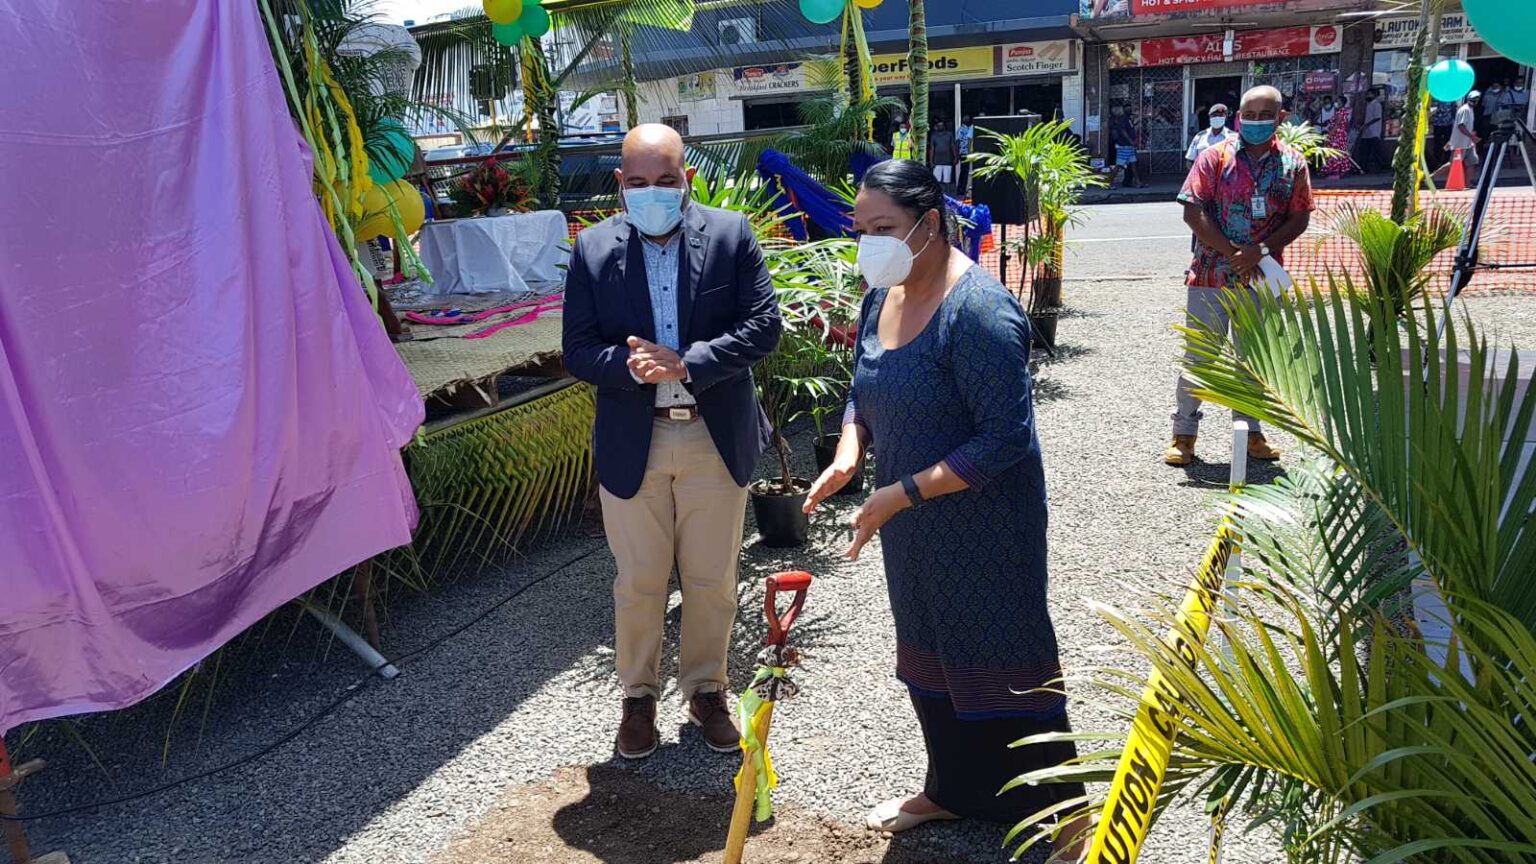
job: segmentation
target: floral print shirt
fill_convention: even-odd
[[[1180,202],[1202,205],[1229,241],[1239,245],[1261,243],[1275,231],[1290,213],[1315,209],[1308,167],[1304,158],[1289,146],[1273,140],[1268,150],[1256,159],[1250,156],[1240,140],[1235,138],[1207,149],[1197,160],[1177,198]],[[1192,287],[1238,287],[1236,276],[1223,253],[1197,242],[1195,257],[1187,273],[1186,284]],[[1280,259],[1278,250],[1273,257]]]

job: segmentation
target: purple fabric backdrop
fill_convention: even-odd
[[[416,513],[398,454],[422,418],[416,391],[362,295],[313,198],[306,153],[290,119],[253,0],[0,0],[0,50],[8,75],[0,94],[0,481],[0,732],[29,720],[125,706],[148,695],[277,606],[377,552],[408,542]]]

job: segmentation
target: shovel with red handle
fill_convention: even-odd
[[[749,827],[759,795],[759,785],[772,782],[771,763],[765,754],[774,705],[780,699],[794,695],[798,688],[784,676],[784,670],[798,662],[798,653],[786,646],[789,630],[801,612],[813,577],[808,572],[798,571],[774,574],[766,579],[765,614],[769,630],[753,684],[742,697],[743,705],[757,705],[756,709],[745,712],[742,767],[737,776],[737,793],[722,864],[741,864]],[[786,611],[781,616],[778,606],[779,592],[793,592],[793,597]],[[769,776],[762,776],[765,768]]]

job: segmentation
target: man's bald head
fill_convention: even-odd
[[[686,185],[691,176],[685,165],[685,147],[681,136],[671,127],[660,124],[642,124],[629,131],[623,141],[621,152],[621,168],[615,173],[622,188],[635,188],[648,186],[681,187]]]
[[[1240,103],[1240,112],[1244,119],[1278,119],[1283,109],[1283,96],[1277,88],[1269,85],[1261,85],[1252,88],[1245,92]],[[1250,112],[1255,116],[1250,118]]]

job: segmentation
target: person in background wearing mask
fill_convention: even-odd
[[[895,834],[933,820],[967,818],[1011,824],[1028,814],[1084,794],[1079,784],[1031,784],[998,793],[1009,779],[1074,757],[1070,741],[1009,747],[1025,735],[1069,730],[1065,699],[1059,691],[1060,659],[1047,603],[1047,508],[1045,474],[1036,430],[1029,359],[1032,333],[1023,308],[995,277],[956,249],[941,187],[920,163],[892,159],[869,170],[855,199],[854,228],[860,236],[857,263],[868,287],[860,313],[853,379],[836,457],[808,492],[807,513],[851,479],[866,448],[874,449],[877,486],[853,517],[854,539],[846,554],[855,559],[878,530],[897,637],[896,676],[909,688],[929,756],[924,790],[874,807],[866,823],[874,829]],[[1056,842],[1057,860],[1077,861],[1086,820],[1063,827]]]
[[[1352,109],[1346,97],[1340,96],[1336,99],[1333,115],[1326,131],[1329,148],[1339,151],[1339,155],[1330,158],[1323,167],[1323,175],[1330,179],[1338,179],[1349,173],[1353,164],[1349,154],[1349,138],[1352,121]]]
[[[1529,112],[1530,94],[1526,88],[1525,78],[1521,77],[1513,80],[1509,93],[1510,99],[1510,105],[1514,112],[1515,119],[1522,121],[1526,120]]]
[[[1123,187],[1143,187],[1147,185],[1141,177],[1137,163],[1137,136],[1134,124],[1122,105],[1114,105],[1111,109],[1112,119],[1110,125],[1111,142],[1115,149],[1116,164],[1122,166],[1123,174]]]
[[[1432,131],[1432,144],[1427,150],[1426,159],[1433,166],[1431,170],[1440,168],[1449,161],[1450,141],[1455,124],[1458,107],[1457,102],[1444,102],[1436,100],[1431,102],[1430,123]]]
[[[1384,112],[1383,99],[1379,90],[1373,89],[1368,92],[1366,105],[1364,111],[1364,122],[1355,149],[1355,160],[1361,172],[1367,174],[1375,172],[1388,164],[1383,142],[1384,126]]]
[[[967,158],[974,152],[975,130],[973,119],[970,115],[964,115],[962,119],[962,123],[956,130],[956,145],[959,161],[957,169],[957,196],[968,199],[971,189],[971,164]]]
[[[1477,119],[1475,130],[1480,141],[1488,139],[1494,128],[1498,112],[1510,106],[1511,102],[1511,97],[1501,82],[1495,81],[1488,87],[1481,100],[1481,110]]]
[[[616,751],[625,759],[644,758],[656,749],[661,644],[672,570],[677,567],[683,597],[678,688],[709,749],[736,754],[740,736],[726,699],[728,651],[736,612],[736,577],[749,483],[770,431],[755,394],[751,365],[776,349],[782,325],[771,278],[752,228],[742,215],[688,202],[686,191],[694,171],[685,167],[683,139],[668,126],[647,123],[626,134],[617,175],[624,211],[578,234],[567,275],[563,324],[564,363],[572,375],[597,387],[594,449],[604,527],[615,561],[616,666],[624,694]]]
[[[896,131],[893,135],[891,146],[892,159],[913,159],[913,144],[909,120],[902,119],[899,123]]]
[[[1330,95],[1325,95],[1320,99],[1317,111],[1315,124],[1320,132],[1326,135],[1335,115],[1334,98]]]
[[[1269,256],[1280,263],[1284,249],[1306,231],[1314,205],[1307,159],[1275,138],[1277,125],[1285,120],[1281,93],[1271,86],[1259,86],[1244,94],[1240,109],[1240,137],[1207,149],[1192,169],[1178,198],[1184,204],[1185,220],[1198,239],[1198,249],[1186,276],[1188,324],[1225,332],[1230,322],[1222,303],[1223,289],[1241,290],[1250,298],[1256,289],[1249,287],[1258,274],[1261,260]],[[1163,455],[1168,465],[1192,465],[1202,412],[1191,383],[1181,375],[1177,384],[1172,443]],[[1252,419],[1237,416],[1251,423],[1247,450],[1251,459],[1273,461],[1280,457]]]
[[[1192,166],[1207,149],[1235,137],[1237,133],[1228,126],[1229,108],[1225,104],[1217,103],[1211,106],[1209,113],[1209,127],[1195,134],[1185,154],[1186,161]]]
[[[946,122],[941,119],[935,121],[928,140],[928,164],[932,167],[932,171],[947,193],[954,194],[955,165],[958,159],[954,133],[948,130]]]

